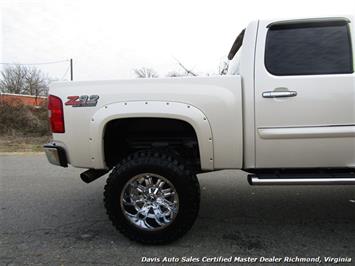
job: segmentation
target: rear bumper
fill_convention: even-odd
[[[48,160],[51,164],[64,167],[68,167],[68,163],[65,150],[61,147],[51,143],[48,143],[43,146],[46,156]]]

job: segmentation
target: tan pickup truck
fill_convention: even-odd
[[[105,187],[104,200],[108,215],[115,227],[131,239],[145,243],[162,243],[171,241],[181,236],[191,228],[198,214],[200,191],[196,174],[223,169],[239,169],[249,173],[248,180],[251,185],[355,184],[355,125],[354,22],[349,16],[324,18],[285,20],[263,20],[251,22],[236,39],[228,56],[230,60],[228,74],[223,76],[97,81],[56,83],[50,88],[49,107],[53,141],[43,146],[51,163],[65,167],[69,165],[89,169],[81,174],[82,180],[88,183],[111,171]]]

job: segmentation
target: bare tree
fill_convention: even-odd
[[[157,78],[158,76],[158,75],[155,70],[151,69],[153,68],[149,68],[141,67],[143,68],[135,69],[134,70],[135,75],[136,73],[137,78]]]
[[[26,94],[35,96],[46,95],[48,91],[49,78],[39,69],[34,67],[30,67],[21,65],[7,66],[1,73],[0,82],[0,91],[4,93]]]
[[[186,67],[184,67],[186,66],[182,64],[178,59],[174,58],[175,60],[181,68],[184,68],[182,69],[186,72],[186,76],[192,75],[193,76],[199,76],[191,70]]]
[[[21,65],[17,65],[12,67],[7,67],[1,72],[1,76],[0,87],[1,92],[20,94],[22,93],[25,87],[25,78],[27,74],[27,69],[20,66]]]
[[[48,92],[48,88],[49,78],[44,75],[39,69],[35,68],[28,68],[28,74],[26,77],[26,90],[27,94],[38,96],[41,95],[46,95]]]

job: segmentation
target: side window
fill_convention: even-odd
[[[352,52],[349,26],[346,22],[334,22],[333,24],[325,23],[291,24],[286,24],[270,26],[266,37],[265,58],[265,65],[267,69],[271,74],[283,76],[284,75],[307,75],[336,74],[353,73]]]

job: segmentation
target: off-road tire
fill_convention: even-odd
[[[149,152],[138,152],[129,156],[116,165],[109,177],[105,186],[104,197],[104,202],[107,213],[112,223],[120,232],[131,240],[147,244],[161,244],[173,241],[184,235],[192,226],[198,215],[200,199],[200,190],[198,180],[194,172],[188,168],[186,163],[180,158],[173,153],[148,151]],[[149,231],[141,229],[131,223],[124,215],[120,205],[121,193],[124,188],[126,183],[133,177],[142,173],[151,173],[163,176],[171,182],[175,188],[179,198],[179,210],[174,220],[168,226],[156,231]]]

